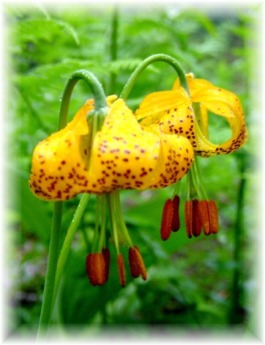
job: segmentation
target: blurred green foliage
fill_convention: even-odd
[[[251,273],[255,260],[255,234],[253,227],[255,216],[252,211],[255,206],[254,164],[253,149],[257,143],[253,141],[251,134],[257,127],[254,116],[256,111],[250,91],[255,60],[256,36],[254,25],[258,10],[251,6],[232,9],[197,9],[173,4],[146,11],[131,5],[119,7],[117,14],[117,43],[113,42],[112,25],[115,10],[111,7],[67,6],[34,7],[5,5],[5,15],[11,74],[7,115],[9,146],[6,168],[9,184],[12,188],[8,202],[8,239],[11,244],[8,254],[9,268],[9,333],[34,334],[38,323],[44,283],[52,209],[52,203],[37,200],[28,189],[31,155],[35,144],[56,130],[61,97],[65,83],[73,71],[80,68],[88,69],[98,77],[109,94],[119,93],[133,70],[143,58],[155,53],[165,53],[176,57],[187,72],[191,72],[237,94],[242,102],[250,134],[249,142],[238,153],[200,160],[202,175],[209,197],[217,201],[220,212],[220,233],[216,236],[187,239],[181,218],[182,229],[163,244],[159,232],[163,203],[171,194],[172,188],[151,192],[125,191],[121,193],[125,219],[134,241],[140,248],[148,269],[148,278],[146,282],[130,279],[125,289],[119,286],[116,264],[112,262],[109,282],[103,287],[90,287],[85,271],[85,258],[88,252],[81,230],[77,234],[65,269],[53,318],[53,324],[66,334],[78,326],[83,332],[91,330],[96,333],[105,325],[142,325],[144,329],[151,325],[174,325],[175,329],[230,329],[234,324],[247,330],[255,314],[254,295],[257,291],[255,277]],[[145,95],[153,91],[170,89],[176,77],[171,67],[158,62],[144,72],[130,96],[128,103],[134,109]],[[70,117],[92,95],[81,82],[74,92],[70,107]],[[82,222],[82,229],[91,237],[94,220],[94,199],[92,199]],[[78,196],[64,205],[63,229],[66,231],[79,199]],[[210,125],[216,142],[222,142],[228,128],[217,120]],[[185,180],[181,194],[182,201],[181,212],[183,216],[183,201],[185,197]]]

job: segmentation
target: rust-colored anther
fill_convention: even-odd
[[[187,235],[190,239],[192,236],[193,218],[193,201],[191,200],[187,201],[186,200],[185,207],[185,222]]]
[[[216,204],[215,201],[211,200],[209,201],[208,202],[208,208],[209,212],[210,226],[211,233],[214,234],[218,233],[219,222],[218,219],[218,209]]]
[[[174,232],[179,230],[180,226],[179,210],[180,198],[178,195],[175,195],[173,199],[173,214],[172,225],[172,229],[170,230],[174,231]]]
[[[211,234],[210,223],[209,210],[208,205],[208,201],[206,200],[201,200],[198,206],[199,216],[204,234],[208,236],[209,235]]]
[[[145,280],[147,279],[147,273],[143,259],[137,246],[134,246],[129,248],[129,260],[131,276],[135,278],[139,277],[141,275],[144,281]]]
[[[165,204],[164,207],[162,216],[161,229],[160,233],[161,235],[161,239],[165,241],[166,240],[169,238],[172,228],[173,214],[174,209],[173,202],[171,199],[168,199]]]
[[[102,254],[104,258],[105,264],[105,281],[109,280],[108,279],[109,274],[110,260],[110,252],[108,248],[103,248],[102,250]]]
[[[201,234],[201,230],[202,226],[201,221],[199,214],[199,202],[197,199],[193,199],[195,200],[192,200],[192,223],[193,221],[192,228],[192,232],[193,236],[197,237]]]
[[[120,284],[123,288],[126,284],[126,275],[125,268],[124,259],[121,253],[119,253],[117,257],[118,270],[119,276]]]
[[[102,285],[105,283],[106,279],[106,273],[105,261],[103,256],[102,253],[92,253],[87,255],[86,262],[86,268],[87,274],[91,284],[95,286],[98,285]]]

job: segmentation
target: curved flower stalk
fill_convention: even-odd
[[[238,97],[229,91],[215,86],[206,80],[202,79],[195,79],[190,73],[187,78],[190,93],[189,97],[180,84],[179,79],[174,83],[173,90],[157,92],[148,95],[140,105],[136,112],[136,116],[143,126],[151,126],[158,125],[160,129],[163,133],[174,133],[187,138],[191,141],[196,154],[205,157],[207,157],[218,154],[226,154],[234,151],[241,147],[246,141],[248,136],[242,108]],[[225,117],[231,128],[232,136],[229,140],[219,145],[210,142],[208,135],[208,113],[209,111],[219,116]]]
[[[108,101],[110,107],[101,130],[96,133],[90,146],[91,129],[86,115],[93,109],[93,100],[88,101],[78,112],[70,123],[63,129],[53,134],[36,146],[33,155],[30,182],[30,188],[39,198],[51,200],[66,200],[80,193],[109,193],[115,190],[124,189],[135,189],[140,190],[164,187],[173,184],[182,178],[191,167],[194,156],[192,145],[187,138],[170,134],[161,133],[153,128],[146,128],[139,125],[132,112],[121,98],[116,100],[111,96]]]

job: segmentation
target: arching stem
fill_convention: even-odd
[[[86,82],[90,88],[94,96],[95,104],[94,110],[97,111],[102,108],[107,107],[106,97],[102,86],[98,80],[91,72],[84,70],[76,70],[71,76],[68,81],[66,85],[63,93],[61,106],[59,118],[59,123],[58,130],[64,128],[67,123],[69,105],[72,93],[74,87],[78,81],[82,80]]]
[[[56,278],[56,274],[59,251],[60,236],[63,202],[56,202],[54,205],[53,219],[51,227],[51,233],[48,258],[47,269],[41,311],[38,329],[38,336],[43,335],[49,326],[52,310],[55,294],[55,290],[57,290],[60,276]],[[85,81],[93,93],[95,102],[95,113],[100,112],[101,109],[107,108],[106,96],[105,95],[102,86],[96,77],[91,72],[84,70],[78,70],[71,75],[66,85],[63,93],[60,111],[58,128],[59,130],[65,127],[67,123],[68,112],[71,96],[75,85],[81,80]],[[80,206],[77,210],[76,220],[73,227],[74,231],[78,228],[84,210],[80,211],[81,203],[80,201]],[[63,262],[65,262],[69,251],[65,251],[65,247],[63,247],[64,253]],[[82,205],[86,204],[84,197]],[[73,220],[75,220],[75,216]]]
[[[128,81],[124,87],[119,97],[125,100],[126,100],[140,74],[151,64],[155,62],[159,62],[159,61],[167,63],[171,65],[177,73],[179,77],[180,81],[180,84],[186,91],[189,94],[188,84],[187,83],[185,74],[183,70],[178,61],[174,58],[168,55],[164,54],[154,54],[156,55],[152,55],[141,62],[140,64],[134,71],[131,75]]]

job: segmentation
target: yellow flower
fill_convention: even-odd
[[[53,134],[38,144],[33,153],[30,181],[30,188],[39,198],[51,200],[66,200],[80,193],[108,193],[114,190],[123,189],[135,189],[140,190],[163,187],[170,185],[181,179],[190,169],[194,156],[192,145],[187,138],[170,134],[162,133],[154,128],[145,128],[140,125],[131,111],[122,99],[113,100],[112,96],[108,98],[109,109],[101,130],[96,133],[92,145],[89,149],[91,130],[86,116],[93,108],[93,101],[89,100],[78,112],[70,123],[63,129]]]
[[[215,86],[203,79],[194,79],[192,75],[187,75],[187,79],[190,92],[190,98],[180,85],[179,80],[176,81],[171,91],[163,91],[150,94],[143,100],[136,112],[136,118],[141,121],[141,126],[158,126],[163,133],[174,133],[187,138],[191,141],[196,154],[206,157],[213,155],[225,153],[226,154],[236,150],[244,144],[247,139],[247,131],[242,108],[238,97],[231,92]],[[213,144],[208,138],[208,111],[225,118],[231,127],[232,137],[228,140],[221,144]]]

